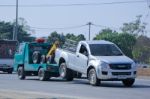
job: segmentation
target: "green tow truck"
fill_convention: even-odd
[[[39,78],[39,80],[43,81],[51,79],[49,78],[51,77],[58,77],[59,75],[59,67],[56,63],[52,63],[50,64],[46,62],[46,57],[45,57],[47,54],[52,45],[51,45],[48,43],[34,42],[30,43],[24,42],[26,43],[20,43],[20,47],[19,45],[17,52],[15,53],[14,60],[14,72],[15,70],[18,74],[19,79],[23,80],[27,76],[38,76]]]

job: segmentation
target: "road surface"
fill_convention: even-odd
[[[112,81],[108,81],[102,82],[102,84],[100,86],[96,87],[91,86],[86,79],[75,79],[74,81],[68,82],[59,79],[53,78],[48,81],[39,81],[37,77],[27,77],[27,79],[25,80],[20,80],[18,79],[16,74],[8,74],[0,73],[0,99],[148,99],[150,96],[150,79],[145,79],[140,78],[136,79],[136,81],[133,87],[130,88],[124,87],[122,83],[120,82]]]

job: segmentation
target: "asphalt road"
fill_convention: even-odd
[[[48,99],[59,99],[55,97],[65,97],[67,98],[59,98],[62,99],[68,99],[67,97],[68,97],[75,99],[149,99],[150,95],[150,79],[142,79],[140,78],[136,79],[136,81],[133,87],[129,88],[124,87],[122,83],[120,82],[112,81],[108,81],[102,82],[101,86],[95,87],[91,86],[86,79],[75,79],[74,81],[68,82],[55,78],[50,79],[52,80],[46,81],[39,81],[37,77],[27,77],[27,79],[25,80],[20,80],[18,79],[16,74],[6,74],[0,73],[0,92],[3,91],[5,91],[2,93],[5,93],[9,95],[9,92],[15,92],[16,94],[26,93],[30,98],[29,94],[30,92],[30,96],[33,92],[33,94],[38,95],[40,94],[44,96],[45,95],[50,95],[54,97]],[[38,99],[47,99],[45,98],[35,98]]]

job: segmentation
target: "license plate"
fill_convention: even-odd
[[[118,79],[123,79],[128,78],[126,76],[122,75],[118,75]]]

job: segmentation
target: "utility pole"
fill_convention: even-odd
[[[90,40],[91,28],[92,23],[90,22],[86,24],[89,25],[89,40]]]
[[[17,40],[18,28],[18,0],[16,0],[16,17],[15,28],[15,32],[13,34],[13,40]]]

